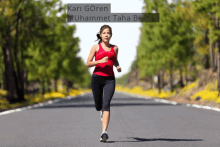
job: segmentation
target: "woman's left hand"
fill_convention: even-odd
[[[117,71],[120,72],[121,72],[121,67],[119,66],[117,66]]]

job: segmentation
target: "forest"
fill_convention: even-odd
[[[0,58],[0,83],[1,89],[7,92],[6,98],[9,103],[26,102],[25,95],[28,94],[34,94],[39,91],[42,95],[52,90],[57,91],[59,84],[63,85],[67,90],[73,87],[74,84],[79,84],[77,85],[83,88],[90,86],[89,80],[91,76],[87,68],[80,57],[77,57],[77,54],[80,50],[79,45],[80,39],[77,37],[73,37],[76,30],[76,25],[67,25],[66,20],[67,15],[66,12],[66,5],[63,5],[61,0],[43,1],[35,1],[17,0],[15,1],[1,0],[0,5]]]
[[[219,64],[220,60],[219,55],[220,50],[219,37],[220,36],[219,23],[220,13],[219,0],[211,0],[207,1],[203,0],[184,0],[186,1],[176,0],[169,4],[167,0],[145,0],[144,13],[160,13],[159,22],[143,22],[139,32],[141,32],[137,49],[137,55],[130,68],[129,73],[118,79],[117,83],[121,85],[119,90],[123,87],[129,87],[130,90],[136,88],[136,93],[142,92],[146,95],[155,96],[162,98],[168,98],[177,95],[177,98],[188,94],[187,99],[200,99],[220,103],[220,99],[219,95],[220,89],[220,75]],[[141,85],[140,82],[148,83],[148,85]],[[193,93],[190,95],[187,93]]]

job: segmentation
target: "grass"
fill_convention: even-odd
[[[156,97],[161,98],[165,98],[163,99],[169,98],[175,95],[176,94],[175,90],[174,92],[169,92],[171,91],[164,92],[162,89],[160,94],[158,89],[150,89],[145,91],[141,88],[143,87],[137,86],[136,86],[132,88],[127,87],[123,87],[118,85],[117,87],[116,85],[116,90],[123,92],[126,92],[132,94],[138,94],[144,96]]]
[[[116,90],[132,94],[138,94],[144,96],[149,96],[155,98],[162,98],[164,99],[173,97],[176,93],[175,91],[173,92],[168,91],[164,92],[162,89],[160,94],[159,91],[160,90],[153,88],[155,89],[151,89],[144,91],[141,86],[129,87],[117,85],[116,88]],[[218,96],[217,84],[217,80],[216,79],[215,83],[209,83],[205,86],[204,90],[200,90],[200,91],[194,94],[190,97],[191,100],[195,100],[198,96],[202,98],[200,99],[204,101],[211,102],[220,103],[220,96]],[[196,81],[188,85],[181,89],[180,90],[178,95],[181,96],[183,96],[187,94],[191,91],[192,91],[199,87],[198,86],[199,80]]]
[[[83,93],[92,91],[91,90],[91,89],[84,90],[82,89],[77,89],[79,90],[74,89],[70,89],[70,92],[68,92],[64,89],[58,89],[58,91],[56,92],[54,91],[48,92],[43,95],[41,93],[37,93],[33,96],[29,95],[25,95],[26,102],[20,103],[9,104],[6,98],[5,97],[7,93],[8,92],[4,90],[0,90],[0,110],[3,111],[12,109],[26,106],[33,105],[39,103],[44,102],[58,98],[65,98],[67,96],[76,96]]]
[[[198,80],[194,82],[193,82],[190,84],[186,86],[181,89],[180,88],[179,95],[182,96],[183,96],[187,94],[188,92],[189,94],[189,90],[190,91],[197,88],[198,86],[199,80]]]
[[[217,89],[218,82],[217,80],[213,83],[208,83],[203,90],[200,91],[191,96],[191,100],[195,100],[198,97],[202,97],[200,98],[204,101],[211,102],[220,103],[220,96],[218,96],[218,92],[219,93]]]

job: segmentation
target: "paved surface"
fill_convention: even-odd
[[[65,99],[53,104],[13,113],[0,116],[0,147],[97,147],[101,146],[124,147],[220,147],[220,112],[209,110],[201,109],[179,105],[174,105],[156,102],[152,100],[134,97],[115,92],[111,105],[110,123],[107,131],[109,135],[109,140],[105,143],[99,142],[102,129],[101,122],[99,116],[99,112],[95,110],[93,98],[91,93],[71,99]]]

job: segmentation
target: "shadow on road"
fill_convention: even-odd
[[[93,97],[89,96],[79,96],[72,99],[60,99],[60,101],[55,103],[39,107],[37,107],[29,110],[37,109],[54,108],[89,108],[94,107],[95,109],[95,105],[94,102]],[[151,99],[145,99],[129,97],[124,97],[116,98],[118,97],[113,97],[113,98],[110,105],[111,107],[115,107],[132,106],[176,106],[179,104],[175,105],[164,103],[155,102]]]
[[[87,108],[94,107],[95,109],[95,105],[93,104],[64,104],[66,105],[62,104],[53,104],[49,105],[35,108],[32,109],[37,109],[52,108]],[[170,104],[156,103],[112,103],[111,102],[110,107],[115,107],[130,106],[175,106]],[[32,110],[31,108],[30,110]]]
[[[145,138],[131,137],[128,138],[130,139],[134,139],[137,141],[106,141],[106,143],[110,143],[121,142],[139,142],[154,141],[167,141],[171,142],[182,141],[205,141],[201,139],[176,139],[162,138],[148,138],[150,139]]]

